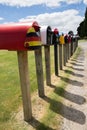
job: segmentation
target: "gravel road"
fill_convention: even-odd
[[[62,116],[63,116],[63,122],[61,130],[87,130],[87,42],[82,42],[84,43],[79,43],[79,45],[82,49],[81,53],[80,54],[77,59],[78,60],[72,60],[68,61],[74,66],[68,66],[73,68],[73,71],[69,72],[71,73],[71,75],[68,86],[66,87],[65,94],[63,98],[64,98],[64,104]]]

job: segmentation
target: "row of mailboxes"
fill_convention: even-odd
[[[26,23],[27,22],[20,23],[4,24],[0,25],[0,49],[13,50],[33,50],[38,48],[42,45],[51,45],[57,43],[58,39],[58,35],[57,34],[58,30],[56,29],[57,30],[52,30],[50,26],[44,26],[40,27],[38,23],[35,20],[34,22]]]

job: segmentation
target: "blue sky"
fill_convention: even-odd
[[[41,26],[44,25],[49,25],[53,28],[57,27],[59,31],[59,32],[63,32],[66,33],[70,30],[74,31],[76,34],[76,30],[79,25],[79,24],[84,18],[84,16],[87,4],[87,0],[54,0],[53,2],[50,0],[16,0],[0,0],[0,24],[5,23],[16,22],[29,21],[36,20]]]

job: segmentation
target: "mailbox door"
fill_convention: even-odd
[[[59,42],[59,36],[57,34],[53,33],[53,39],[52,44],[58,44]]]
[[[47,29],[47,44],[52,44],[52,31],[50,26],[48,26]]]

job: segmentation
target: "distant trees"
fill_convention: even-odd
[[[77,29],[78,35],[82,38],[87,37],[87,8],[86,6],[85,16],[84,20],[80,23],[78,28]]]

